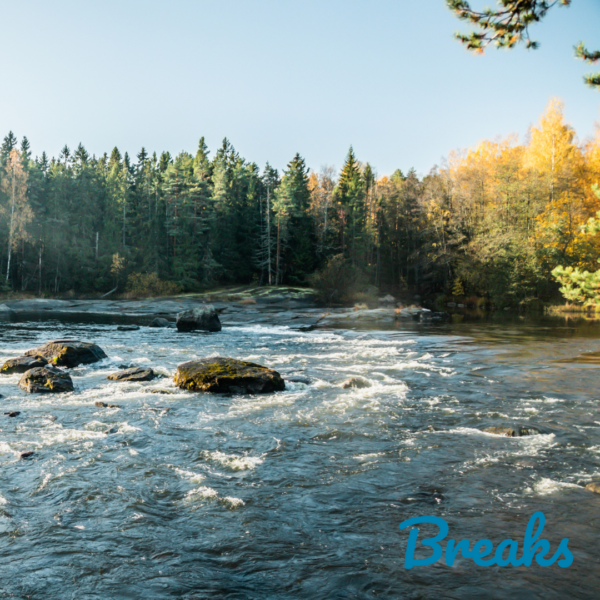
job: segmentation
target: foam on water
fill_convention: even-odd
[[[220,334],[189,334],[145,328],[126,336],[111,325],[66,325],[56,323],[31,326],[24,342],[22,324],[4,324],[3,353],[9,358],[58,336],[94,340],[108,353],[108,360],[71,370],[77,391],[63,395],[28,395],[17,387],[18,375],[1,378],[5,410],[21,410],[21,416],[0,421],[0,556],[3,560],[3,591],[16,598],[116,597],[118,589],[130,597],[167,598],[223,596],[289,600],[371,595],[409,597],[415,593],[414,577],[398,567],[405,538],[397,529],[402,518],[442,513],[466,539],[505,539],[508,529],[523,532],[533,511],[545,509],[556,525],[574,523],[580,551],[594,556],[596,540],[588,525],[600,516],[593,494],[581,494],[587,513],[575,506],[573,493],[600,474],[600,410],[596,398],[581,388],[595,389],[595,372],[544,368],[555,345],[501,331],[496,344],[494,327],[467,334],[451,325],[402,324],[396,331],[294,331],[287,327],[254,325],[225,326]],[[198,394],[176,389],[171,378],[180,362],[216,355],[252,360],[292,375],[306,376],[311,383],[288,382],[284,392],[255,396]],[[461,590],[480,598],[506,580],[494,569],[455,571],[442,568],[428,571],[416,590],[424,597],[439,597],[439,590]],[[544,581],[517,569],[510,575],[511,594],[543,598],[548,590],[572,593],[573,584],[557,569],[544,574]],[[113,382],[105,379],[122,364],[148,366],[169,377],[150,382]],[[488,426],[538,426],[544,434],[510,439],[481,431]],[[365,377],[371,387],[343,389],[338,384],[350,377]],[[600,577],[579,564],[578,579],[598,588]],[[582,337],[576,341],[578,355],[596,342]],[[157,386],[175,393],[167,395],[150,393]],[[30,458],[18,460],[22,450],[36,450]],[[95,408],[97,400],[120,408]]]
[[[214,452],[208,452],[204,453],[205,457],[210,461],[215,462],[232,471],[242,471],[254,469],[264,462],[264,455],[259,457],[253,456],[239,456],[231,454],[226,454],[219,451]]]

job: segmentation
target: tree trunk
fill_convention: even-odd
[[[10,269],[11,257],[12,253],[13,233],[13,227],[15,207],[16,180],[13,173],[12,182],[12,190],[11,213],[9,232],[8,257],[6,279],[7,283],[9,281]]]

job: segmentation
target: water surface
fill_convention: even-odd
[[[143,328],[135,332],[118,332],[115,324],[35,319],[0,323],[0,361],[52,339],[69,337],[97,342],[110,358],[71,370],[76,392],[57,396],[28,395],[17,388],[18,374],[0,378],[3,411],[21,410],[19,418],[0,417],[0,598],[28,599],[215,598],[239,599],[486,598],[597,598],[600,584],[598,537],[600,498],[582,487],[600,477],[600,415],[598,386],[599,326],[551,320],[401,326],[393,331],[293,331],[283,327],[231,326],[216,334],[178,334],[176,330]],[[575,558],[572,567],[478,567],[460,556],[451,568],[442,563],[406,571],[404,557],[408,533],[397,528],[404,519],[424,515],[442,516],[450,525],[450,538],[522,540],[529,517],[540,509],[546,516],[544,535],[555,549],[564,536]],[[307,375],[311,384],[291,383],[284,393],[254,397],[193,394],[176,389],[169,378],[138,384],[105,380],[121,365],[149,366],[169,376],[180,362],[218,354],[262,363],[289,375]],[[542,435],[512,439],[482,433],[485,426],[538,426]],[[356,374],[370,380],[371,388],[344,390],[335,385]],[[36,450],[31,460],[18,459],[23,450]],[[99,399],[120,408],[95,408]],[[158,387],[172,394],[150,393]]]

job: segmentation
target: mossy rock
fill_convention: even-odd
[[[107,376],[107,379],[118,381],[149,381],[155,378],[155,374],[153,370],[149,368],[145,369],[140,367],[133,367],[113,373]]]
[[[47,359],[48,362],[56,366],[62,366],[71,368],[83,364],[88,364],[97,362],[107,357],[103,350],[94,343],[71,340],[57,340],[51,341],[36,349],[25,352],[25,356],[34,356],[39,355]]]
[[[72,392],[74,388],[72,380],[69,374],[51,366],[32,368],[23,375],[19,382],[19,386],[24,390],[31,393],[55,393]]]
[[[178,366],[174,379],[177,386],[185,390],[218,393],[267,393],[285,390],[285,382],[279,373],[266,367],[253,363],[230,358],[214,357],[184,363]]]
[[[5,374],[24,373],[31,369],[44,366],[49,362],[42,356],[23,356],[7,360],[0,369],[0,373]]]

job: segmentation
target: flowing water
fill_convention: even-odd
[[[600,496],[582,487],[600,476],[600,410],[599,406],[600,328],[593,324],[569,325],[562,321],[403,325],[392,331],[293,331],[283,327],[231,326],[216,334],[178,334],[176,330],[144,328],[124,334],[113,324],[35,320],[0,323],[1,361],[50,340],[67,337],[97,342],[110,358],[71,370],[76,392],[53,396],[27,395],[17,387],[19,374],[0,378],[3,411],[19,410],[18,418],[0,417],[0,598],[29,599],[219,598],[235,599],[490,598],[599,598],[600,578],[598,539]],[[527,523],[536,510],[546,514],[544,534],[554,550],[565,536],[575,559],[571,567],[480,567],[459,555],[451,568],[443,562],[408,570],[403,566],[408,533],[397,526],[405,519],[429,514],[445,518],[455,539],[523,540]],[[148,366],[170,376],[180,362],[213,355],[229,356],[265,364],[287,375],[306,375],[311,383],[289,383],[286,392],[262,396],[221,396],[177,391],[169,377],[145,383],[117,383],[105,379],[122,364]],[[481,432],[484,427],[526,424],[540,428],[542,435],[510,439]],[[354,375],[368,378],[372,387],[343,390],[335,384]],[[18,457],[25,449],[36,451],[28,461]],[[119,408],[96,408],[99,399]],[[150,393],[158,387],[171,394]]]

